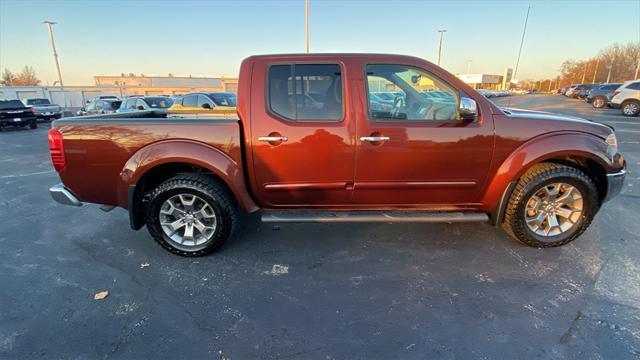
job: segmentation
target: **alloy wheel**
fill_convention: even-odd
[[[634,115],[638,113],[639,112],[639,108],[638,104],[632,102],[627,104],[623,107],[623,111],[625,115]]]
[[[583,197],[580,191],[575,187],[566,183],[555,183],[545,185],[536,191],[529,199],[526,204],[524,212],[525,220],[528,228],[534,233],[542,237],[550,237],[562,234],[572,229],[582,216],[583,210]]]
[[[192,194],[183,193],[171,197],[166,200],[161,207],[158,214],[161,226],[164,234],[179,246],[189,248],[199,246],[210,240],[215,232],[217,225],[217,218],[213,207],[206,201],[200,197]]]

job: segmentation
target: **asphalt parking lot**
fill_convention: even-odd
[[[595,110],[588,104],[561,96],[527,95],[495,99],[501,105],[581,116],[615,126],[629,172],[623,193],[602,208],[591,227],[579,240],[560,248],[540,250],[523,246],[498,229],[485,224],[285,224],[278,231],[271,225],[260,223],[257,216],[246,216],[236,234],[220,252],[204,258],[190,259],[171,255],[156,245],[145,230],[130,231],[126,212],[120,208],[105,214],[92,205],[76,208],[55,204],[46,190],[60,181],[50,164],[46,138],[47,123],[34,130],[10,129],[0,133],[0,289],[0,358],[173,358],[384,359],[464,358],[639,359],[640,351],[640,118],[624,118],[617,109]],[[95,292],[109,290],[105,300],[94,300]]]

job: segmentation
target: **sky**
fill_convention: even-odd
[[[180,1],[152,0],[108,1],[61,0],[37,1],[0,0],[0,68],[17,72],[26,65],[33,67],[45,86],[57,79],[52,52],[44,20],[57,21],[54,26],[55,38],[65,85],[93,85],[93,75],[114,75],[129,73],[162,76],[172,73],[176,76],[236,77],[242,59],[254,54],[299,53],[305,51],[305,0],[255,1]],[[443,46],[442,67],[454,73],[466,73],[470,59],[470,73],[502,74],[505,67],[515,67],[528,4],[531,9],[517,78],[540,79],[555,76],[562,62],[568,59],[585,59],[596,55],[599,50],[616,43],[640,42],[640,0],[602,1],[517,1],[471,1],[309,0],[310,52],[369,52],[413,55],[436,62],[439,40],[438,29],[446,29]]]

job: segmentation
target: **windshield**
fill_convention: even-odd
[[[214,102],[217,106],[228,106],[235,107],[236,105],[236,95],[231,93],[227,94],[221,93],[223,94],[210,93],[209,96]]]
[[[19,100],[0,100],[0,109],[8,109],[19,108],[23,108],[25,107],[23,103]]]
[[[49,100],[47,99],[27,99],[26,102],[27,105],[49,105],[51,104]]]
[[[151,109],[152,108],[169,108],[173,103],[173,102],[170,98],[162,97],[148,97],[144,99]]]

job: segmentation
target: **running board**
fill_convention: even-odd
[[[262,222],[273,223],[293,223],[297,222],[316,223],[355,223],[372,222],[395,223],[408,223],[412,222],[435,223],[474,222],[487,222],[489,218],[488,214],[480,212],[464,212],[458,211],[454,212],[422,211],[307,211],[291,210],[289,211],[267,211],[263,212],[261,218]]]

